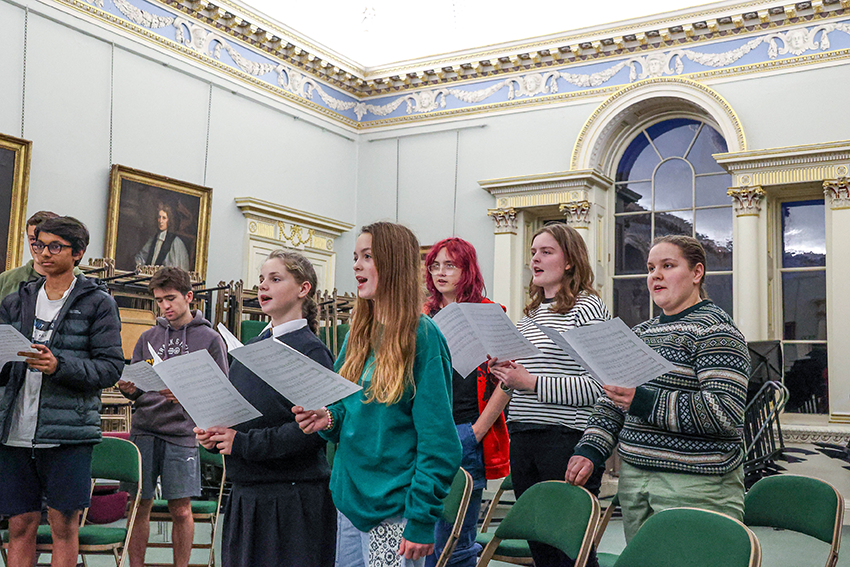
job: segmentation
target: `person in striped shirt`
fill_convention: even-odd
[[[632,329],[644,342],[675,365],[675,369],[637,388],[604,387],[606,395],[597,403],[584,434],[570,462],[565,480],[580,486],[601,468],[619,440],[621,463],[618,491],[627,542],[653,513],[672,507],[695,507],[719,512],[741,520],[743,516],[743,454],[742,431],[750,363],[746,341],[729,315],[708,299],[703,288],[706,260],[705,251],[695,238],[680,236],[667,236],[656,240],[649,253],[647,285],[654,302],[663,313]]]
[[[492,371],[511,395],[508,411],[508,426],[511,438],[511,466],[513,485],[517,497],[534,484],[541,481],[563,479],[575,445],[580,440],[594,405],[603,392],[602,387],[577,363],[550,340],[535,324],[548,327],[560,332],[586,325],[604,322],[610,318],[609,312],[593,287],[593,276],[585,243],[577,231],[563,224],[551,224],[535,232],[532,242],[530,301],[525,310],[525,316],[517,324],[519,331],[541,351],[536,357],[509,361],[491,360]],[[573,561],[557,549],[537,542],[529,542],[536,567],[573,566]],[[603,469],[598,469],[587,481],[585,488],[598,495]],[[596,565],[595,554],[587,565]]]

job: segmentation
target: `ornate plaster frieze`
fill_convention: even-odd
[[[512,208],[496,208],[494,209],[489,209],[487,214],[490,216],[494,223],[494,234],[517,234],[518,227],[517,224],[517,211]]]
[[[850,180],[846,177],[835,179],[831,179],[824,181],[823,186],[825,196],[829,198],[831,209],[836,210],[850,208]]]
[[[571,201],[560,205],[559,210],[565,215],[567,224],[577,229],[589,229],[590,223],[590,217],[591,203],[585,199],[578,201]]]
[[[735,212],[738,217],[747,216],[758,216],[761,211],[761,205],[765,195],[765,191],[760,187],[750,187],[746,188],[731,188],[726,192],[733,200],[733,204]]]
[[[834,414],[829,417],[833,423],[817,425],[806,425],[794,423],[782,422],[782,434],[783,438],[786,443],[833,443],[845,446],[850,442],[850,427],[844,424],[850,422],[850,415]]]
[[[717,162],[733,175],[734,187],[766,186],[808,182],[820,182],[824,180],[850,176],[850,140],[824,143],[719,154],[713,156]]]
[[[300,249],[309,248],[325,252],[333,252],[334,239],[353,228],[353,224],[295,209],[266,201],[248,197],[242,197],[234,199],[247,221],[247,229],[249,237],[280,242],[282,246]]]
[[[683,77],[696,81],[807,64],[827,64],[850,58],[850,21],[838,4],[823,4],[823,8],[809,17],[784,18],[784,8],[760,23],[747,26],[745,17],[730,20],[728,33],[720,28],[704,33],[683,34],[681,40],[665,39],[644,42],[616,49],[568,58],[553,55],[545,61],[518,59],[516,66],[499,65],[499,72],[465,75],[463,81],[435,75],[433,80],[383,82],[385,89],[368,87],[369,79],[357,75],[360,71],[312,55],[301,40],[268,25],[258,26],[236,8],[226,9],[205,0],[46,0],[108,23],[141,40],[155,43],[161,48],[239,80],[267,94],[281,98],[356,131],[393,125],[444,119],[462,115],[557,103],[579,97],[596,97],[647,81]],[[707,40],[694,43],[697,37]]]

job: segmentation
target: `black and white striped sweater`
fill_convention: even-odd
[[[673,316],[659,316],[638,325],[632,329],[643,341],[676,366],[675,370],[659,377],[638,388],[627,415],[604,396],[597,403],[576,453],[592,460],[596,466],[602,466],[619,441],[619,454],[626,463],[645,469],[698,474],[726,474],[741,465],[743,458],[742,431],[750,363],[746,341],[728,314],[711,302],[706,300]]]
[[[549,303],[542,303],[531,315],[523,317],[517,324],[519,331],[540,350],[541,354],[535,357],[517,360],[533,375],[537,375],[537,391],[514,391],[510,400],[508,426],[510,430],[556,425],[583,431],[595,403],[602,394],[601,385],[586,373],[584,369],[540,331],[534,323],[562,332],[581,326],[603,322],[611,318],[606,307],[598,296],[582,294],[574,306],[566,315],[552,312]]]

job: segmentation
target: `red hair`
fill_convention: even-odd
[[[475,248],[468,242],[455,236],[437,242],[431,249],[425,259],[426,272],[425,276],[426,286],[430,294],[423,310],[428,313],[441,309],[443,296],[435,287],[432,276],[427,268],[434,262],[440,250],[445,249],[452,263],[463,272],[456,288],[456,302],[461,303],[480,303],[484,297],[484,281],[478,263]]]

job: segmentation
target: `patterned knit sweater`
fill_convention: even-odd
[[[643,469],[699,474],[722,475],[740,466],[743,459],[742,431],[750,363],[746,341],[728,314],[711,302],[706,300],[673,316],[662,315],[638,325],[632,329],[643,341],[676,366],[675,370],[638,387],[627,415],[604,396],[598,401],[575,453],[588,458],[597,466],[603,466],[619,440],[619,454],[625,462]]]

